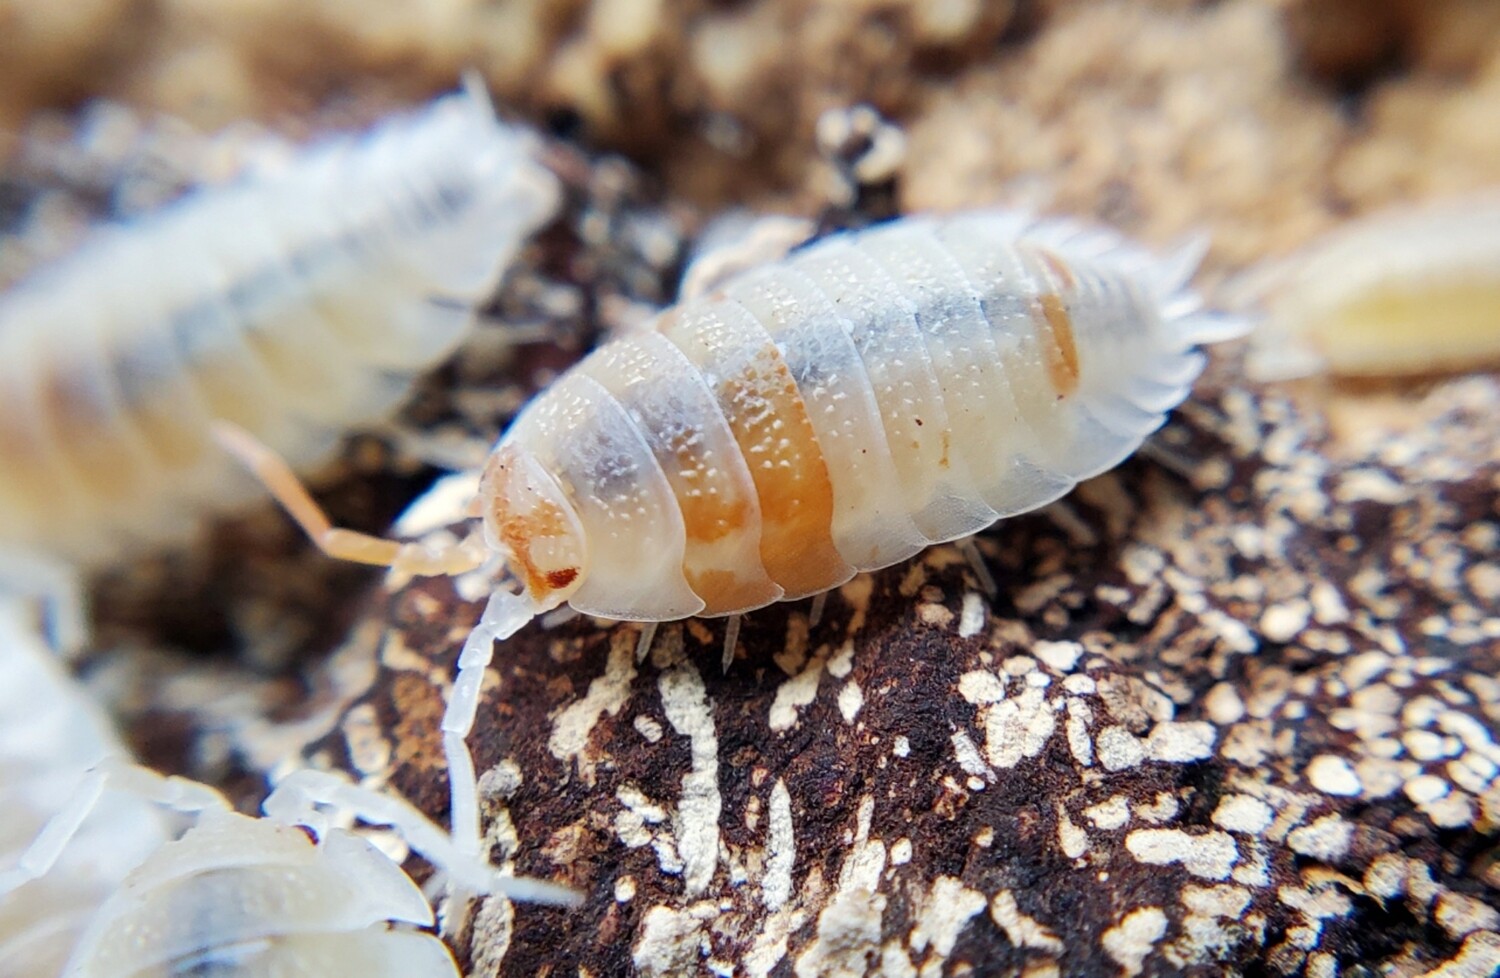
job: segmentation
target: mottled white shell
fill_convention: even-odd
[[[322,461],[344,431],[380,420],[405,395],[414,376],[452,352],[471,324],[473,306],[490,291],[523,237],[552,211],[558,199],[555,180],[535,162],[526,132],[499,124],[484,96],[467,93],[442,98],[422,112],[389,120],[364,136],[332,139],[231,186],[202,191],[156,214],[99,232],[85,246],[0,297],[0,547],[83,562],[114,560],[132,545],[168,543],[192,531],[203,513],[222,509],[252,492],[251,482],[209,437],[210,419],[234,421],[301,468]]]
[[[1185,395],[1205,361],[1194,345],[1240,333],[1240,325],[1200,312],[1198,299],[1181,288],[1198,260],[1196,248],[1162,262],[1108,230],[999,212],[908,219],[819,241],[776,262],[741,273],[662,313],[649,328],[606,344],[568,372],[530,404],[498,444],[489,484],[501,487],[527,464],[549,473],[576,514],[586,558],[565,592],[529,594],[536,608],[551,607],[564,597],[579,611],[618,619],[651,620],[734,613],[835,587],[856,572],[889,566],[934,543],[972,534],[1000,518],[1040,507],[1131,454]],[[514,557],[523,540],[499,495],[489,500],[491,536]],[[529,592],[545,586],[530,573]]]
[[[1261,274],[1267,317],[1257,329],[1246,369],[1258,380],[1280,380],[1320,373],[1359,377],[1397,376],[1472,369],[1500,363],[1500,196],[1491,196],[1381,212],[1342,228]]]

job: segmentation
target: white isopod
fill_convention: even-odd
[[[1246,369],[1258,380],[1281,380],[1321,373],[1353,377],[1388,377],[1470,369],[1500,364],[1500,195],[1490,195],[1377,213],[1336,231],[1301,252],[1256,274],[1251,290],[1267,292],[1265,321],[1257,329]]]
[[[36,834],[72,797],[84,772],[107,757],[125,752],[103,712],[62,669],[35,630],[19,600],[0,601],[0,793],[0,894],[6,889],[7,870],[17,865]],[[55,978],[98,906],[122,884],[128,872],[169,839],[169,830],[152,804],[132,794],[113,794],[101,802],[76,828],[73,841],[59,857],[51,873],[32,881],[10,899],[0,896],[0,978]]]
[[[335,776],[304,770],[289,775],[266,802],[264,820],[240,815],[212,787],[111,760],[90,773],[11,868],[0,869],[0,976],[11,978],[90,978],[208,973],[258,978],[339,974],[420,978],[457,978],[458,972],[447,947],[429,932],[436,918],[425,896],[399,866],[364,839],[330,824],[317,805],[351,806],[365,820],[394,826],[466,893],[496,893],[539,902],[576,904],[577,894],[547,883],[504,875],[462,854],[443,832],[404,802],[350,785]],[[181,836],[167,842],[161,827],[145,853],[138,850],[146,835],[114,820],[121,813],[149,803],[196,820]],[[90,862],[106,871],[89,873]]]
[[[465,646],[444,726],[456,841],[478,846],[473,766],[464,742],[494,643],[563,601],[590,615],[650,622],[700,615],[734,616],[770,603],[825,592],[856,574],[902,561],[932,544],[970,535],[999,519],[1040,507],[1131,454],[1186,394],[1205,363],[1194,345],[1241,334],[1242,323],[1206,313],[1185,286],[1201,254],[1197,247],[1161,261],[1109,231],[997,212],[915,218],[820,241],[662,312],[650,327],[597,349],[534,400],[499,441],[482,475],[478,503],[485,539],[521,585],[520,593],[497,589]],[[247,440],[227,431],[223,435],[329,553],[426,573],[453,557],[333,530],[282,466]]]
[[[357,974],[445,978],[458,974],[446,949],[435,937],[403,926],[430,927],[434,918],[427,901],[401,869],[358,837],[330,825],[317,806],[327,803],[373,823],[394,826],[414,848],[472,893],[499,892],[520,900],[575,903],[572,892],[539,881],[503,876],[466,854],[416,810],[397,798],[355,787],[332,775],[303,769],[285,777],[266,803],[266,820],[233,813],[224,797],[206,786],[123,763],[124,748],[100,708],[61,668],[17,599],[0,601],[0,869],[0,978],[180,974],[185,966],[216,967],[215,974],[251,976]],[[178,820],[186,813],[197,822],[178,839]],[[300,825],[315,827],[316,844]]]
[[[248,488],[208,437],[211,419],[225,419],[253,432],[301,468],[324,460],[342,432],[380,420],[408,391],[412,378],[453,351],[524,236],[552,212],[558,199],[556,180],[534,160],[532,136],[498,121],[483,91],[475,87],[386,122],[364,135],[330,139],[230,186],[204,190],[150,216],[99,232],[75,253],[23,280],[0,300],[0,549],[81,564],[119,558],[133,545],[167,543],[190,532],[204,513],[223,510]]]

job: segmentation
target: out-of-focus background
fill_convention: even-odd
[[[805,201],[820,189],[809,179],[814,121],[822,111],[867,101],[908,128],[911,142],[901,195],[905,209],[969,206],[1004,195],[1013,179],[1035,180],[1052,207],[1170,234],[1185,227],[1208,226],[1223,260],[1242,262],[1293,244],[1348,213],[1390,200],[1457,192],[1500,179],[1500,128],[1493,124],[1500,99],[1499,7],[1485,0],[931,0],[512,0],[344,3],[320,0],[80,0],[65,4],[7,0],[0,11],[0,125],[14,133],[43,113],[102,97],[180,117],[206,131],[252,119],[293,132],[451,88],[462,71],[478,69],[504,109],[589,146],[618,149],[661,176],[673,195],[707,208],[784,196]]]

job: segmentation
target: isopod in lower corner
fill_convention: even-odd
[[[477,502],[488,547],[502,558],[521,590],[496,590],[464,647],[443,727],[457,841],[478,846],[478,820],[472,760],[465,745],[493,644],[564,601],[589,615],[650,622],[696,616],[734,616],[770,603],[826,592],[854,574],[902,561],[931,544],[967,536],[1004,517],[1040,507],[1131,454],[1186,394],[1206,361],[1194,346],[1242,334],[1243,323],[1206,312],[1186,286],[1201,252],[1192,246],[1163,261],[1107,230],[986,210],[944,217],[915,217],[823,240],[660,313],[652,327],[602,346],[535,399],[500,439],[483,473]],[[243,434],[223,428],[221,440],[254,469],[327,552],[417,573],[450,572],[482,561],[459,546],[437,553],[332,529],[281,463]]]
[[[1344,377],[1397,377],[1476,369],[1500,364],[1500,194],[1494,194],[1379,212],[1335,231],[1303,251],[1252,274],[1248,292],[1263,293],[1267,316],[1256,332],[1246,368],[1254,379],[1270,381],[1322,374]]]
[[[472,324],[474,307],[489,293],[525,236],[556,208],[557,182],[535,159],[531,134],[499,122],[481,88],[472,86],[412,114],[389,119],[364,135],[332,138],[229,186],[202,190],[157,213],[97,232],[78,252],[31,275],[0,297],[0,546],[12,563],[88,565],[119,559],[135,546],[171,543],[192,531],[204,515],[231,507],[252,487],[211,443],[209,421],[221,418],[247,428],[303,469],[322,462],[347,430],[379,421],[405,396],[414,377],[452,352]]]
[[[0,855],[0,978],[176,973],[186,966],[235,965],[242,976],[351,973],[446,978],[459,974],[445,946],[428,932],[434,916],[425,898],[400,868],[362,839],[332,824],[325,807],[398,830],[407,843],[468,894],[494,893],[532,902],[572,904],[574,892],[546,882],[503,875],[463,848],[402,799],[355,786],[335,775],[299,769],[283,777],[266,802],[264,820],[240,815],[213,788],[183,779],[166,777],[122,760],[126,751],[100,708],[62,668],[31,623],[21,600],[0,600]]]

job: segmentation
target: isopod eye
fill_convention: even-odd
[[[540,612],[558,606],[581,587],[587,570],[587,554],[582,526],[562,486],[531,453],[511,445],[502,445],[492,454],[481,480],[480,493],[486,536],[492,546],[500,551]]]

